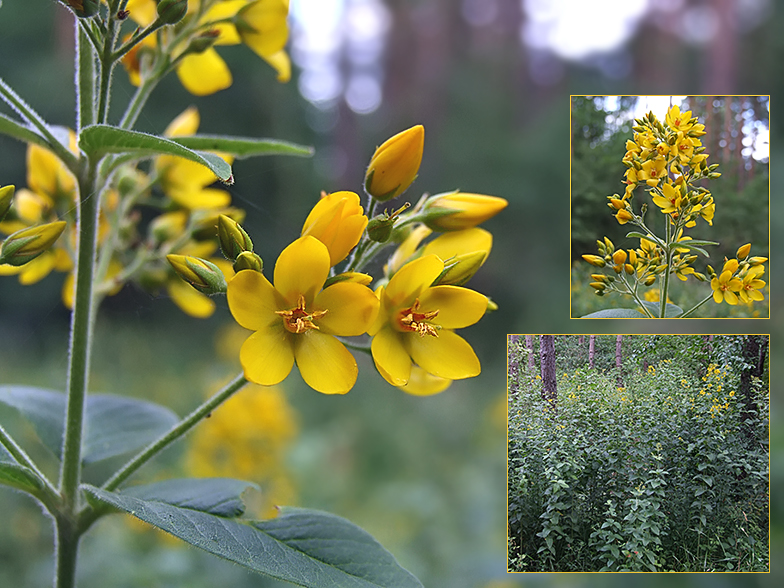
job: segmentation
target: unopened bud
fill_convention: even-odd
[[[369,221],[367,227],[367,233],[369,238],[373,241],[381,243],[387,242],[390,238],[392,231],[397,220],[398,215],[405,210],[410,207],[410,203],[406,203],[401,207],[390,215],[386,210]]]
[[[263,261],[258,255],[251,251],[242,251],[237,257],[234,263],[233,268],[235,272],[247,269],[253,270],[259,272],[263,271]]]
[[[162,214],[151,221],[149,227],[149,233],[156,242],[162,243],[178,237],[184,233],[188,219],[187,213],[183,211],[175,211]]]
[[[652,285],[656,278],[656,276],[652,274],[649,276],[648,276],[644,282],[645,285],[648,286]]]
[[[219,293],[225,293],[227,289],[227,284],[224,275],[216,265],[204,259],[195,257],[175,254],[169,254],[166,257],[172,267],[179,276],[198,290],[203,293],[209,295]]]
[[[487,252],[483,251],[477,251],[456,256],[445,263],[443,271],[433,283],[433,285],[447,285],[462,286],[472,278],[482,265],[487,257]]]
[[[377,148],[370,161],[365,178],[365,189],[368,194],[380,201],[386,201],[396,197],[405,191],[409,187],[416,177],[421,163],[424,144],[424,126],[416,125],[390,138]]]
[[[721,175],[721,173],[717,172],[711,172],[709,173],[708,174],[708,178],[712,179],[716,179],[720,177]]]
[[[198,36],[192,39],[185,52],[183,53],[202,53],[214,45],[220,35],[220,31],[216,29],[212,29],[203,32]]]
[[[175,24],[184,18],[188,9],[188,4],[187,0],[159,0],[157,7],[158,20],[164,24],[170,25]]]
[[[6,264],[14,266],[21,266],[31,261],[49,249],[60,236],[67,225],[65,221],[58,221],[51,223],[32,227],[15,232],[4,241],[0,250],[0,264]]]
[[[615,250],[614,245],[611,240],[607,237],[605,235],[604,240],[604,242],[606,246],[607,250],[607,253],[611,255],[613,254]]]
[[[5,187],[0,188],[0,221],[2,221],[5,216],[10,209],[13,199],[15,191],[14,185],[4,186]]]
[[[603,257],[596,256],[596,255],[585,254],[581,256],[587,262],[596,267],[605,267],[606,263]]]
[[[588,285],[598,291],[602,291],[606,288],[606,284],[605,284],[601,282],[592,282]]]
[[[231,261],[235,261],[240,254],[247,251],[253,252],[253,244],[249,236],[239,223],[225,215],[219,215],[217,223],[217,230],[221,251],[226,258]]]

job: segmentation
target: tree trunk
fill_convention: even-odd
[[[739,398],[742,404],[740,415],[741,423],[747,437],[752,441],[754,437],[754,430],[753,425],[747,421],[754,422],[758,416],[757,409],[754,399],[754,393],[751,380],[752,376],[757,376],[761,373],[760,369],[761,345],[761,336],[755,335],[746,335],[744,341],[742,351],[742,355],[744,362],[744,368],[741,373],[739,387]]]
[[[594,369],[595,347],[595,335],[590,335],[589,338],[589,353],[588,351],[589,366]]]
[[[616,340],[616,357],[617,379],[617,387],[623,387],[622,366],[622,335],[617,335]]]
[[[508,388],[510,395],[515,394],[519,388],[519,360],[518,347],[519,335],[510,335],[508,341],[508,347],[507,351],[508,359]]]
[[[556,363],[554,343],[554,335],[540,335],[542,393],[542,399],[550,402],[553,409],[556,407],[557,393],[557,384],[555,372]]]
[[[525,346],[528,351],[528,370],[530,374],[533,374],[535,369],[535,362],[534,351],[533,336],[529,335],[525,335]]]

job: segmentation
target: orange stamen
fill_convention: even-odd
[[[279,315],[283,317],[284,326],[288,331],[296,334],[300,334],[312,329],[318,330],[320,328],[312,322],[319,319],[327,314],[328,310],[313,311],[312,313],[308,313],[305,308],[305,300],[304,296],[300,295],[298,300],[297,307],[290,310],[274,311]]]
[[[417,298],[411,307],[400,312],[399,325],[403,331],[412,332],[417,332],[422,337],[429,335],[437,338],[439,326],[430,324],[426,322],[438,316],[439,310],[424,312],[418,312],[420,303]]]

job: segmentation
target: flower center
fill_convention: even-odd
[[[424,312],[419,312],[420,301],[417,298],[414,303],[410,308],[400,311],[398,322],[401,330],[408,332],[417,332],[422,337],[429,335],[434,337],[438,337],[438,333],[439,325],[433,325],[424,321],[429,321],[438,315],[439,310]]]
[[[300,294],[296,308],[288,310],[274,311],[279,315],[283,317],[283,322],[284,326],[288,331],[296,334],[300,334],[312,329],[318,330],[320,328],[312,322],[321,318],[327,314],[328,310],[315,311],[308,313],[305,308],[305,297]]]

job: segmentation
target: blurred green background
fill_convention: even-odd
[[[494,251],[471,285],[499,302],[499,310],[464,332],[482,360],[483,374],[432,398],[411,398],[386,385],[363,357],[359,384],[344,398],[321,397],[293,374],[282,386],[298,418],[298,432],[285,459],[297,504],[334,511],[368,529],[429,587],[516,586],[524,579],[505,575],[505,334],[514,333],[770,333],[773,382],[783,369],[781,298],[771,284],[771,320],[692,320],[688,322],[570,321],[569,95],[632,94],[776,94],[784,79],[777,75],[784,52],[784,7],[774,0],[635,2],[497,0],[291,0],[294,77],[288,85],[276,84],[273,72],[245,47],[220,47],[235,76],[232,88],[210,97],[190,97],[173,77],[156,90],[140,121],[140,129],[158,133],[190,103],[200,107],[203,132],[274,137],[314,145],[317,155],[311,160],[271,158],[236,163],[233,203],[248,210],[247,227],[268,265],[297,234],[320,190],[360,190],[364,169],[375,146],[402,129],[421,122],[427,128],[423,164],[409,197],[453,189],[497,195],[510,200],[506,212],[485,225],[495,236]],[[205,322],[187,318],[168,300],[129,287],[102,306],[98,319],[92,389],[155,399],[183,414],[236,368],[231,359],[215,359],[214,342],[231,319],[224,310]],[[0,8],[0,75],[50,121],[73,127],[72,21],[53,0],[6,0]],[[264,586],[263,578],[147,533],[131,533],[121,517],[113,517],[97,525],[82,542],[80,586]],[[0,380],[61,388],[66,368],[68,314],[60,303],[61,274],[32,287],[21,287],[13,277],[0,280]],[[51,528],[38,507],[22,496],[0,488],[0,586],[41,586],[51,581]],[[780,389],[772,387],[772,575],[679,576],[667,582],[685,586],[776,585],[784,574],[775,555],[782,550],[782,481]],[[0,136],[0,182],[25,185],[24,146]],[[573,574],[525,576],[525,583],[541,586],[627,585],[628,577]],[[779,195],[784,161],[773,147],[770,251],[780,251],[784,216]],[[140,473],[139,480],[185,472],[187,440]],[[114,98],[119,104],[132,90],[119,70]],[[773,145],[784,129],[775,112],[770,122]],[[635,585],[656,586],[664,579],[635,575]],[[782,264],[774,253],[767,278],[778,275]]]

